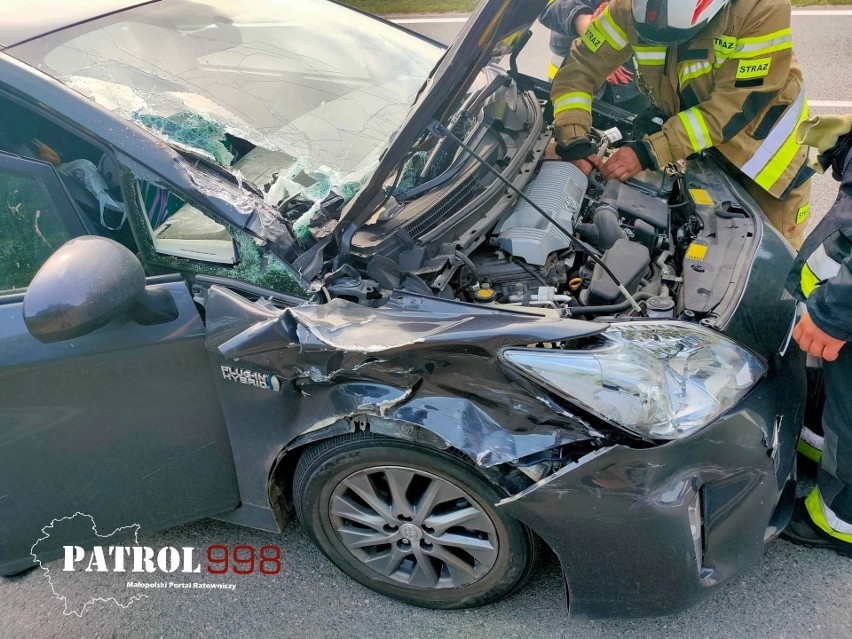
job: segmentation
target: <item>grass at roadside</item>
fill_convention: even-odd
[[[472,11],[477,4],[477,0],[342,0],[347,4],[374,14],[407,14],[430,13],[466,13]],[[792,0],[793,6],[840,5],[847,5],[852,4],[852,0]]]

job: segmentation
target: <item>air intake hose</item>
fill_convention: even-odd
[[[593,223],[582,224],[577,226],[577,231],[591,244],[602,251],[610,250],[618,239],[627,239],[627,233],[620,227],[618,214],[615,208],[607,204],[601,204],[595,210],[592,217]]]

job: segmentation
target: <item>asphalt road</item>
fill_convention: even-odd
[[[260,546],[273,544],[282,547],[283,569],[279,575],[230,576],[217,581],[236,585],[236,590],[147,590],[148,597],[122,609],[112,603],[96,603],[80,617],[63,615],[63,605],[53,594],[41,570],[10,579],[0,579],[0,639],[36,638],[187,637],[315,637],[319,639],[343,637],[405,637],[409,639],[449,637],[487,638],[614,637],[667,639],[740,638],[744,639],[822,637],[829,639],[852,637],[852,561],[824,551],[804,550],[779,540],[770,544],[761,563],[732,582],[710,600],[682,614],[662,619],[594,622],[568,619],[560,572],[556,559],[548,554],[524,591],[501,603],[476,610],[457,612],[435,612],[402,605],[377,595],[343,576],[312,546],[302,531],[295,525],[279,537],[210,520],[152,535],[140,535],[140,544],[151,546],[194,546],[201,554],[211,544]],[[852,101],[852,15],[834,16],[797,16],[793,22],[798,56],[804,65],[812,101]],[[91,573],[77,573],[63,583],[61,592],[71,598],[93,592],[94,583],[119,596],[125,595],[125,576],[109,574],[104,580]],[[829,178],[817,178],[813,209],[818,213],[828,208],[836,193],[836,186]],[[521,64],[532,72],[547,58],[546,38],[539,32]],[[460,23],[411,24],[436,39],[451,40]],[[812,110],[817,113],[838,112],[844,109],[819,106]],[[821,54],[831,51],[833,58],[825,61]],[[177,577],[174,581],[193,581],[192,577]],[[217,582],[205,575],[203,582]]]

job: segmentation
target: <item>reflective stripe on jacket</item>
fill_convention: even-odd
[[[588,136],[592,116],[580,101],[562,102],[564,95],[591,96],[609,74],[632,55],[637,59],[640,85],[649,93],[657,106],[670,116],[660,132],[647,138],[659,166],[665,165],[712,147],[773,196],[780,199],[811,176],[806,150],[796,142],[795,131],[808,112],[801,71],[793,53],[789,0],[739,0],[726,8],[692,41],[667,47],[640,42],[633,23],[632,0],[612,0],[605,11],[593,21],[585,36],[573,44],[571,54],[553,81],[552,93],[558,139],[566,143]]]
[[[833,337],[852,342],[852,153],[849,153],[845,161],[839,196],[832,207],[803,244],[787,279],[787,288],[799,301],[806,301],[809,314],[819,328]]]
[[[554,52],[551,56],[551,60],[549,66],[548,74],[548,78],[551,82],[555,77],[564,60],[565,56]]]

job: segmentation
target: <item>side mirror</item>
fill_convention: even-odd
[[[42,343],[52,343],[83,336],[124,315],[145,299],[146,278],[141,264],[133,253],[117,242],[97,236],[86,236],[70,240],[57,250],[40,269],[28,287],[23,304],[23,317],[29,332]]]

